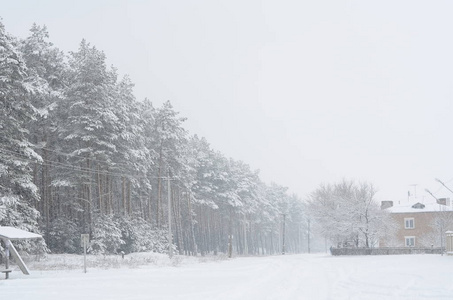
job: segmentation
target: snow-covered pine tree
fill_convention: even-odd
[[[144,217],[150,224],[155,224],[155,214],[153,214],[153,187],[152,183],[155,181],[155,177],[157,173],[157,167],[158,155],[156,151],[156,134],[154,133],[155,127],[155,109],[149,99],[145,99],[142,101],[137,103],[138,110],[138,118],[142,128],[141,137],[143,140],[144,146],[148,153],[148,158],[144,160],[143,165],[145,171],[143,181],[141,184],[141,198],[146,199],[144,202]]]
[[[57,202],[62,198],[54,196],[54,192],[57,187],[53,186],[52,180],[57,174],[53,168],[55,163],[58,159],[58,155],[55,151],[57,142],[55,133],[57,125],[57,119],[55,113],[55,109],[61,101],[63,89],[65,86],[65,73],[66,67],[63,53],[52,45],[49,41],[49,36],[46,27],[34,24],[30,30],[31,34],[24,40],[19,45],[27,67],[29,76],[34,78],[35,93],[29,94],[28,96],[33,105],[37,110],[36,119],[28,124],[28,129],[30,133],[30,138],[34,143],[36,151],[40,154],[43,159],[43,163],[35,164],[33,172],[33,181],[39,188],[41,200],[36,207],[41,213],[45,231],[45,237],[49,247],[53,248],[53,243],[50,237],[56,237],[50,235],[52,221],[51,216],[62,218],[61,204]],[[55,232],[60,232],[60,228],[52,231]]]
[[[177,116],[180,114],[174,110],[170,102],[171,101],[166,101],[162,106],[156,110],[155,119],[154,123],[155,127],[154,131],[156,144],[154,150],[158,154],[157,189],[156,222],[158,227],[161,227],[164,218],[162,197],[164,188],[163,187],[162,178],[168,175],[168,171],[171,169],[173,176],[178,176],[184,162],[182,155],[183,149],[187,143],[186,137],[187,131],[182,127],[182,123],[187,119]]]
[[[72,164],[74,169],[67,172],[66,180],[76,187],[77,193],[71,201],[78,202],[82,211],[81,217],[84,230],[90,233],[92,222],[92,214],[95,209],[99,209],[96,205],[97,176],[103,169],[105,165],[109,165],[114,154],[117,150],[114,142],[118,139],[118,118],[113,110],[113,101],[111,95],[116,79],[115,73],[106,69],[104,53],[91,46],[83,39],[78,51],[71,53],[69,62],[70,68],[68,81],[69,85],[65,92],[65,98],[59,110],[59,114],[61,123],[58,130],[64,152],[68,154],[66,164]]]
[[[132,90],[133,84],[127,75],[121,81],[116,84],[113,97],[113,105],[112,109],[117,117],[117,128],[118,132],[117,137],[113,142],[117,148],[112,159],[112,170],[126,175],[122,178],[118,178],[121,182],[117,181],[122,187],[121,197],[120,201],[122,204],[122,213],[126,215],[132,216],[135,210],[144,213],[145,200],[150,191],[151,184],[146,175],[150,166],[153,162],[155,156],[153,150],[146,148],[145,128],[148,120],[142,120],[141,104],[136,101]],[[111,192],[103,192],[108,195]]]
[[[17,48],[17,41],[5,31],[4,25],[0,21],[0,225],[7,226],[12,226],[39,233],[37,220],[40,213],[33,206],[39,199],[37,187],[32,181],[30,165],[34,162],[38,162],[42,159],[33,149],[28,139],[27,122],[35,118],[36,110],[27,95],[34,92],[32,80],[28,75],[26,67],[21,55]]]

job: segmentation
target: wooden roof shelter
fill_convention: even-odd
[[[0,239],[2,239],[5,245],[5,270],[1,270],[0,273],[5,273],[6,279],[10,278],[9,277],[9,273],[12,271],[9,267],[9,258],[10,254],[13,256],[17,264],[21,270],[25,275],[29,275],[30,273],[22,258],[20,256],[18,252],[15,248],[11,241],[29,239],[33,239],[42,238],[42,236],[38,234],[33,233],[23,230],[12,227],[4,226],[0,226]]]

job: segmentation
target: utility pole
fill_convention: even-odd
[[[245,213],[244,216],[244,228],[243,232],[244,238],[244,254],[247,255],[248,255],[248,251],[247,236],[247,221]]]
[[[168,195],[168,231],[169,251],[169,256],[171,259],[173,255],[172,246],[172,230],[171,225],[172,221],[171,216],[171,193],[170,174],[170,168],[168,171],[167,185]]]
[[[283,216],[283,225],[282,232],[283,230],[282,235],[282,255],[285,255],[285,226],[286,218],[286,214],[282,214]]]

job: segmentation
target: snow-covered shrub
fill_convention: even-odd
[[[49,240],[47,242],[49,247],[52,252],[57,253],[76,253],[81,251],[80,243],[78,239],[81,233],[77,224],[70,220],[62,217],[63,218],[58,218],[51,222],[48,236]]]
[[[135,224],[134,220],[127,217],[118,217],[116,220],[117,223],[121,232],[121,238],[123,242],[119,249],[125,253],[138,252],[143,249],[140,249],[141,239],[143,239],[142,232],[140,232],[140,228]]]
[[[122,239],[122,234],[118,223],[113,219],[112,215],[96,215],[94,219],[92,235],[90,245],[90,252],[96,254],[101,254],[116,253],[118,249],[120,249],[121,245],[125,243]]]
[[[132,217],[134,218],[122,217],[115,219],[121,231],[123,243],[120,248],[120,250],[126,253],[139,252],[151,251],[159,253],[168,253],[168,231],[164,229],[154,229],[151,224],[139,216]]]

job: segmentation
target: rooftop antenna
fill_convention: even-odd
[[[453,193],[453,191],[445,185],[445,183],[440,180],[441,179],[435,178],[435,181],[439,182],[441,184],[452,193]]]
[[[416,192],[416,188],[418,184],[411,184],[409,185],[414,187],[414,197],[417,198]]]
[[[431,195],[434,199],[436,199],[436,203],[438,199],[437,199],[438,198],[434,196],[432,192],[427,189],[425,189],[425,193],[426,192]]]

